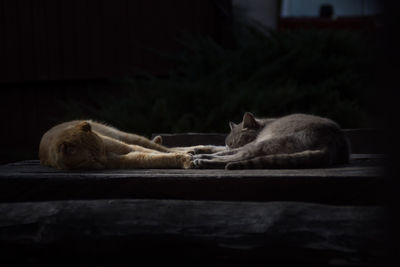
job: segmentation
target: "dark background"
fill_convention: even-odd
[[[55,124],[69,119],[90,118],[105,121],[122,129],[149,136],[152,132],[227,132],[227,120],[240,121],[243,111],[251,111],[260,116],[276,116],[294,112],[307,112],[330,117],[346,128],[373,127],[385,130],[387,147],[392,159],[387,169],[387,201],[392,212],[388,232],[389,261],[398,259],[398,179],[397,164],[399,145],[397,132],[398,80],[399,74],[398,11],[400,7],[397,1],[383,1],[385,13],[380,17],[356,22],[336,24],[324,20],[307,22],[282,20],[277,30],[269,31],[243,22],[234,10],[230,1],[182,0],[159,1],[85,0],[54,0],[40,1],[18,0],[0,0],[0,163],[37,158],[38,144],[43,133]]]
[[[234,7],[230,0],[155,1],[135,0],[50,0],[44,1],[16,0],[0,0],[0,120],[2,121],[0,163],[37,158],[38,144],[43,133],[55,124],[68,120],[89,118],[106,122],[123,130],[149,136],[153,133],[190,132],[228,132],[228,120],[239,122],[244,111],[250,111],[260,117],[279,116],[295,112],[305,112],[332,118],[344,128],[380,128],[381,99],[376,97],[381,90],[381,81],[377,76],[381,68],[383,24],[382,17],[322,18],[302,19],[280,18],[277,29],[271,30],[245,19],[240,9]]]

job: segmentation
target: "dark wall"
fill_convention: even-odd
[[[157,53],[175,52],[179,50],[179,45],[176,39],[187,33],[196,33],[208,35],[220,40],[225,39],[224,23],[221,19],[222,9],[231,10],[230,1],[194,0],[189,1],[183,0],[56,0],[0,0],[0,55],[1,61],[0,82],[15,82],[45,80],[91,79],[129,75],[145,71],[157,74],[167,74],[169,65],[165,60],[160,59]]]

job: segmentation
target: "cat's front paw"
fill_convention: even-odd
[[[193,162],[192,156],[188,154],[178,154],[178,160],[181,164],[181,167],[184,169],[190,169],[195,168],[195,166]]]
[[[162,145],[162,143],[163,141],[161,136],[159,135],[158,135],[154,137],[152,141],[157,144]]]
[[[194,159],[193,162],[194,168],[200,169],[201,167],[202,169],[202,160],[200,159]]]

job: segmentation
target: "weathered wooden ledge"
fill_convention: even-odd
[[[221,262],[234,264],[238,261],[247,266],[253,263],[296,263],[362,266],[374,264],[381,261],[384,254],[384,233],[385,225],[383,208],[376,206],[361,207],[353,206],[335,206],[296,202],[235,202],[211,201],[156,200],[76,200],[27,203],[14,203],[0,204],[0,248],[4,258],[25,262],[21,255],[42,261],[54,260],[59,265],[59,258],[63,259],[63,263],[77,264],[75,258],[83,255],[95,265],[107,261],[113,265],[124,259],[127,265],[141,263],[151,264],[160,260],[161,267],[164,263],[185,264],[203,266],[199,263],[214,264]],[[94,248],[97,252],[96,257],[89,257]]]
[[[281,170],[239,170],[235,171],[219,170],[204,170],[154,169],[83,171],[61,171],[41,166],[37,160],[21,162],[0,166],[0,202],[89,199],[145,198],[166,199],[219,200],[252,201],[302,201],[332,204],[355,205],[369,205],[378,204],[382,202],[384,184],[382,170],[382,159],[373,155],[355,155],[351,164],[329,168]]]

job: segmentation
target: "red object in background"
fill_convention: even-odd
[[[301,17],[281,18],[279,24],[279,30],[298,29],[330,29],[341,30],[364,31],[376,31],[378,27],[377,16],[358,16],[356,17],[344,17],[330,18],[308,17]]]

